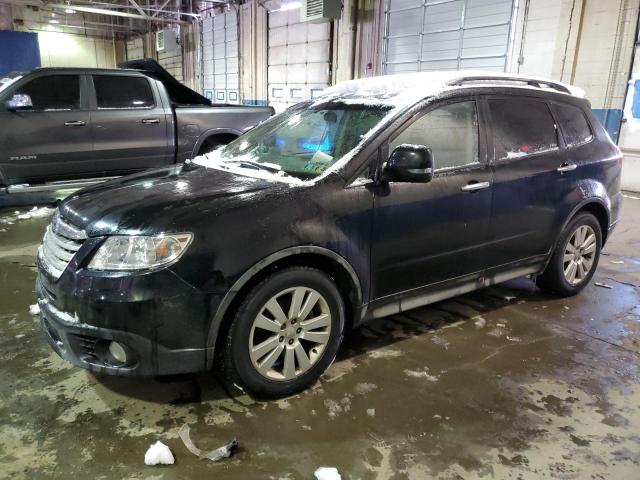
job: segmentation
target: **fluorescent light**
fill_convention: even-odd
[[[272,12],[285,11],[297,9],[301,7],[301,2],[299,1],[295,1],[291,2],[282,4],[280,8],[270,11]]]
[[[49,20],[49,23],[52,24],[59,24],[60,22],[60,21],[56,19],[53,19]]]
[[[76,11],[70,8],[66,8],[68,9],[65,9],[65,13],[70,14],[75,14],[76,12]]]

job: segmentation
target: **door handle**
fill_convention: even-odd
[[[490,187],[490,182],[471,182],[465,186],[461,187],[461,191],[466,192],[472,192],[488,188]]]
[[[149,119],[142,119],[142,123],[145,124],[156,124],[160,123],[160,120],[156,118],[153,118]]]
[[[572,171],[576,169],[577,168],[577,164],[573,163],[564,163],[559,167],[558,166],[557,171],[562,173]]]
[[[65,122],[65,126],[85,126],[86,124],[86,122],[82,121],[67,121],[69,122]]]

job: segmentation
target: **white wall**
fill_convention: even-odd
[[[116,68],[115,47],[113,40],[101,39],[54,32],[38,32],[42,67],[74,67],[97,68]]]

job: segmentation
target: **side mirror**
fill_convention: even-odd
[[[427,146],[410,145],[404,144],[396,147],[391,154],[382,173],[382,178],[384,181],[403,182],[428,182],[432,179],[433,173],[433,160],[431,151]]]
[[[19,94],[17,93],[12,96],[12,98],[5,103],[7,110],[12,111],[23,110],[27,110],[33,108],[32,101],[29,95],[25,94]]]

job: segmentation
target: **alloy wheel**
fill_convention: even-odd
[[[331,313],[326,299],[317,291],[308,287],[298,286],[283,290],[270,298],[263,306],[254,320],[251,328],[248,347],[251,361],[255,369],[263,376],[271,380],[288,381],[296,378],[308,371],[322,356],[331,336]]]
[[[567,282],[572,285],[577,285],[583,282],[587,278],[593,267],[596,253],[597,241],[596,235],[592,227],[588,225],[581,225],[574,231],[566,245],[563,260],[563,265],[564,275]]]

